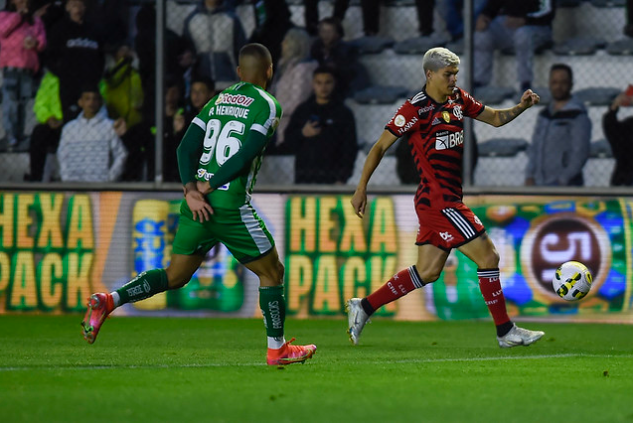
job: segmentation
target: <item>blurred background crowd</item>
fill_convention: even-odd
[[[248,41],[265,44],[273,55],[275,74],[270,88],[285,112],[277,132],[267,149],[259,183],[274,185],[309,184],[356,184],[366,153],[400,104],[423,88],[422,56],[430,47],[445,46],[466,59],[464,39],[473,40],[472,70],[463,61],[460,74],[468,73],[469,89],[483,103],[502,108],[515,104],[525,89],[534,89],[543,102],[522,119],[497,130],[475,122],[473,135],[472,184],[478,186],[599,186],[633,185],[633,110],[633,22],[633,8],[627,0],[475,0],[465,8],[464,0],[217,0],[165,1],[165,14],[157,12],[157,3],[141,0],[6,0],[0,13],[0,57],[2,100],[0,131],[0,182],[179,182],[176,149],[192,119],[216,93],[237,81],[237,52]],[[406,142],[400,140],[371,181],[378,185],[417,184]],[[164,61],[162,72],[156,72],[157,27],[162,34]],[[164,98],[156,98],[157,77]],[[162,102],[162,116],[157,116],[156,101]]]

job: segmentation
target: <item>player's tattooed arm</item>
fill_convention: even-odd
[[[476,119],[497,127],[507,124],[513,120],[527,109],[540,102],[540,97],[531,90],[526,90],[526,92],[522,95],[521,102],[512,108],[504,109],[494,109],[486,106],[483,111]]]

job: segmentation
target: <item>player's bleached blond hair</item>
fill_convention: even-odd
[[[459,57],[451,51],[442,47],[437,47],[428,50],[424,55],[422,63],[425,74],[429,70],[434,72],[448,66],[457,66],[461,63]]]

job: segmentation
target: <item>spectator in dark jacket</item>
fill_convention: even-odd
[[[196,9],[185,19],[183,36],[187,41],[190,48],[195,52],[196,58],[195,72],[197,76],[204,76],[209,77],[215,81],[218,88],[223,89],[227,87],[238,80],[236,72],[238,54],[240,49],[246,43],[246,37],[241,23],[237,15],[225,9],[222,0],[202,0]]]
[[[59,78],[60,88],[60,97],[64,121],[68,122],[76,117],[80,111],[77,102],[81,94],[82,86],[97,86],[103,74],[105,62],[100,38],[93,25],[87,24],[84,19],[86,8],[84,0],[69,0],[66,4],[67,15],[52,28],[46,54],[46,66]]]
[[[249,43],[258,43],[262,44],[268,48],[271,54],[273,61],[273,66],[275,69],[281,54],[281,44],[288,30],[293,27],[291,20],[291,14],[286,1],[272,0],[251,0],[254,9],[255,23],[255,28],[249,39]]]
[[[551,67],[549,83],[552,100],[549,106],[539,113],[528,154],[529,160],[526,173],[526,185],[551,186],[580,186],[584,185],[583,174],[583,168],[589,156],[591,131],[592,124],[586,109],[583,104],[572,96],[573,77],[572,70],[567,64],[555,64]]]
[[[313,44],[311,48],[311,55],[320,65],[331,67],[335,72],[337,76],[337,92],[340,97],[346,97],[353,91],[363,88],[364,81],[358,80],[364,76],[364,69],[362,69],[358,61],[357,52],[355,48],[343,40],[344,33],[342,25],[336,18],[324,18],[319,24],[319,36]]]
[[[335,93],[336,87],[336,80],[333,71],[327,67],[318,67],[313,74],[313,82],[314,96],[297,107],[285,132],[285,140],[283,146],[295,155],[295,183],[302,184],[345,184],[352,174],[358,149],[354,116],[352,112]]]
[[[517,76],[522,92],[531,87],[533,79],[533,60],[535,50],[539,49],[552,42],[552,24],[555,14],[555,0],[488,0],[487,4],[479,15],[475,27],[474,49],[474,78],[475,86],[485,86],[492,82],[494,50],[513,48],[516,54],[517,66]]]
[[[620,107],[633,105],[633,92],[623,92],[616,97],[608,110],[603,117],[603,131],[611,147],[613,155],[615,159],[615,167],[611,179],[611,185],[615,186],[626,185],[633,185],[633,167],[630,160],[633,156],[633,116],[622,120],[617,120],[617,113]]]

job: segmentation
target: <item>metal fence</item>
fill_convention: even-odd
[[[160,0],[157,14],[154,2],[127,2],[118,14],[118,25],[126,30],[122,41],[102,36],[105,68],[100,87],[111,122],[106,121],[103,112],[101,125],[63,120],[65,137],[62,154],[56,148],[60,130],[53,128],[47,118],[34,114],[36,95],[43,96],[42,82],[48,68],[34,75],[34,87],[14,98],[7,87],[7,78],[3,78],[2,114],[10,113],[18,120],[19,110],[24,109],[24,127],[15,145],[10,145],[4,122],[0,131],[0,182],[29,184],[31,180],[55,181],[66,180],[140,182],[178,182],[175,153],[183,120],[191,117],[192,72],[213,77],[217,90],[228,86],[235,78],[235,52],[243,42],[254,37],[263,24],[264,1],[224,1],[236,19],[204,13],[204,2],[177,2],[169,0],[164,3],[164,30],[156,37],[156,25],[162,28]],[[476,121],[472,128],[480,154],[472,178],[473,187],[518,187],[524,185],[528,156],[538,113],[547,105],[549,68],[554,63],[566,63],[574,70],[574,92],[586,106],[592,124],[590,157],[582,169],[586,187],[608,187],[615,162],[605,138],[601,121],[614,97],[633,81],[631,38],[625,37],[626,9],[623,0],[558,0],[553,25],[553,42],[535,54],[532,68],[534,76],[532,87],[545,101],[506,126],[495,128]],[[421,39],[415,1],[393,0],[380,4],[378,35],[371,38],[364,37],[362,9],[358,1],[352,1],[343,18],[344,40],[356,50],[365,83],[349,89],[345,102],[354,114],[358,152],[348,186],[357,184],[367,153],[399,105],[423,85],[422,55],[432,45],[445,45],[461,55],[460,81],[468,80],[468,50],[462,41],[452,41],[444,11],[450,0],[437,0],[433,18],[433,35]],[[492,107],[503,108],[515,105],[520,95],[515,51],[495,51],[493,77],[490,87],[473,89],[474,95]],[[295,185],[295,155],[272,147],[260,171],[259,184],[283,187]],[[373,186],[403,186],[395,154],[396,148],[392,148],[372,178]],[[297,27],[305,26],[305,6],[302,1],[288,1],[289,19]],[[87,0],[89,24],[98,27],[98,21],[109,15]],[[319,1],[318,10],[320,18],[332,16],[335,5],[331,1]],[[164,43],[164,67],[156,70],[155,41]],[[310,93],[310,79],[299,78],[303,84],[295,90]],[[619,118],[633,115],[633,108],[622,108]],[[116,30],[109,21],[104,26],[106,35]],[[123,44],[130,46],[131,53],[120,52]],[[11,101],[18,105],[17,112],[6,105]],[[79,170],[85,170],[81,176],[66,176]],[[44,64],[53,59],[44,51]],[[206,0],[210,6],[218,1]]]

